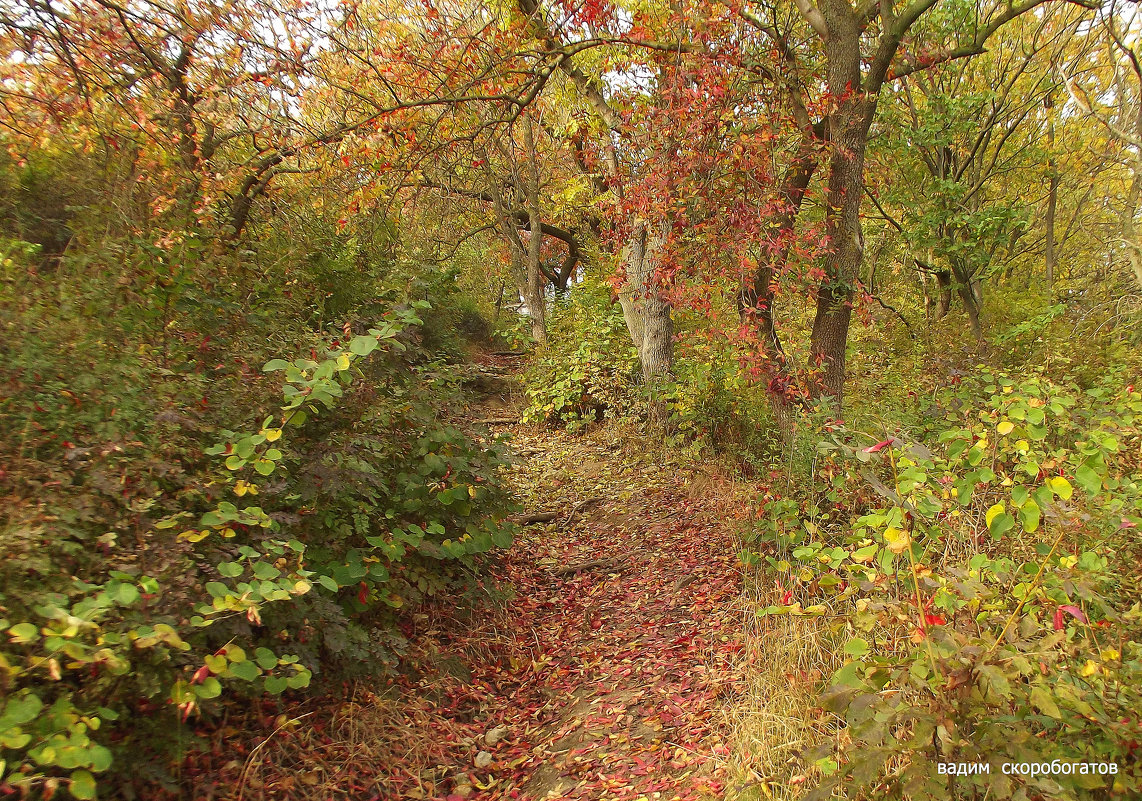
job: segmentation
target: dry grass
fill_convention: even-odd
[[[285,720],[248,755],[230,792],[218,796],[226,801],[263,801],[287,798],[293,801],[325,801],[337,799],[430,798],[442,791],[442,782],[447,782],[452,754],[447,753],[453,738],[439,736],[440,721],[426,708],[376,695],[362,687],[332,712],[324,711]]]
[[[759,617],[756,610],[781,602],[774,591],[759,585],[761,576],[752,576],[743,598],[743,623],[746,633],[746,648],[743,653],[745,678],[741,695],[732,706],[733,725],[732,778],[727,799],[773,799],[789,801],[800,798],[813,769],[801,759],[801,753],[833,735],[830,717],[819,712],[818,699],[825,679],[841,666],[833,636],[826,629],[825,618],[780,616]]]

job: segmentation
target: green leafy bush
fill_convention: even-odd
[[[589,278],[568,298],[556,304],[548,319],[549,339],[547,346],[539,351],[524,376],[525,390],[529,404],[524,414],[525,421],[543,421],[576,429],[593,421],[624,416],[634,411],[637,399],[638,357],[627,331],[620,307],[612,302],[607,286]]]
[[[1137,479],[1142,438],[1142,395],[1132,389],[1082,391],[1031,375],[1015,378],[984,373],[941,397],[942,416],[911,442],[903,435],[872,438],[837,426],[820,446],[815,491],[808,497],[773,502],[756,537],[771,546],[744,554],[749,561],[763,558],[782,578],[785,595],[762,614],[823,615],[831,618],[848,661],[831,680],[821,704],[837,715],[844,734],[810,753],[823,778],[812,798],[827,798],[842,785],[847,797],[905,798],[1134,797],[1142,788],[1138,755],[1142,701],[1142,609],[1139,605],[1135,527],[1142,522],[1142,495]],[[1035,776],[1003,773],[1003,763],[1117,763],[1114,776],[1078,770]],[[938,764],[989,763],[989,773],[943,775]]]
[[[224,373],[206,379],[200,362],[214,354],[174,337],[166,348],[113,346],[104,323],[56,317],[60,351],[39,352],[17,336],[8,339],[11,358],[3,404],[5,468],[0,474],[7,493],[0,533],[7,557],[0,571],[0,788],[90,798],[97,792],[96,776],[113,770],[123,780],[139,771],[156,778],[180,749],[179,720],[220,710],[225,692],[278,694],[307,688],[315,671],[336,676],[391,667],[400,644],[397,609],[444,591],[462,591],[484,553],[511,543],[511,529],[495,520],[510,507],[497,481],[498,450],[478,445],[440,418],[439,407],[458,383],[417,344],[422,303],[396,307],[377,328],[316,341],[307,359],[271,361],[261,379],[240,361],[231,384]],[[247,418],[250,390],[266,387],[283,372],[282,405],[247,432],[214,429],[212,418]],[[32,294],[30,308],[5,304],[5,322],[48,315]]]

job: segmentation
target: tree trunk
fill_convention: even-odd
[[[972,334],[977,344],[982,343],[983,339],[983,332],[979,308],[976,299],[969,286],[961,284],[959,289],[959,293],[967,314]]]
[[[1049,181],[1049,191],[1045,222],[1046,229],[1045,254],[1045,275],[1048,285],[1054,284],[1056,265],[1056,237],[1055,228],[1058,190],[1060,178],[1053,155],[1049,161],[1050,176]],[[1049,127],[1049,141],[1053,146],[1054,134],[1054,126],[1052,121]]]
[[[822,130],[807,131],[797,155],[784,174],[781,191],[782,207],[773,220],[769,243],[759,256],[756,272],[743,284],[738,300],[740,322],[748,329],[753,331],[769,368],[769,382],[767,394],[779,434],[787,444],[793,437],[793,404],[796,391],[775,323],[774,312],[774,280],[786,267],[797,217],[808,186],[818,164],[817,144]]]
[[[670,305],[661,299],[656,275],[658,256],[666,238],[661,229],[639,219],[636,223],[629,242],[622,252],[621,261],[626,280],[619,297],[629,332],[637,350],[644,379],[648,381],[671,374],[673,366],[673,324]]]
[[[539,183],[538,154],[534,142],[531,117],[527,116],[523,121],[523,138],[528,160],[528,173],[525,183],[528,219],[530,232],[526,257],[526,281],[523,294],[528,310],[533,338],[540,346],[547,343],[545,295],[546,278],[541,271],[541,250],[543,239],[543,230],[539,204]]]
[[[977,345],[983,344],[983,332],[980,305],[980,294],[977,288],[978,284],[970,275],[964,274],[962,270],[955,269],[956,287],[968,318],[971,331]]]
[[[829,137],[832,148],[828,186],[826,225],[830,251],[825,264],[825,275],[818,289],[816,309],[810,343],[810,368],[822,370],[822,378],[814,393],[830,400],[835,413],[839,414],[843,403],[846,351],[855,285],[860,274],[863,246],[860,212],[864,186],[863,171],[869,129],[876,109],[876,97],[861,92],[861,24],[849,0],[822,0],[819,6],[829,34],[824,38],[828,89],[836,105],[829,115]]]
[[[1123,241],[1134,278],[1140,289],[1142,289],[1142,246],[1139,242],[1136,230],[1135,217],[1142,192],[1142,163],[1134,167],[1134,174],[1126,203],[1121,216],[1121,228]]]
[[[939,270],[935,275],[938,288],[938,294],[935,312],[935,319],[940,320],[947,316],[950,310],[952,295],[952,276],[950,272],[946,270]]]
[[[660,226],[656,226],[639,219],[635,224],[630,240],[621,253],[621,265],[625,275],[625,282],[619,293],[619,299],[628,329],[639,356],[643,380],[651,394],[650,415],[653,422],[664,422],[666,415],[666,405],[658,395],[657,383],[669,377],[673,370],[673,324],[671,306],[661,298],[657,277],[658,256],[665,242],[665,233]]]

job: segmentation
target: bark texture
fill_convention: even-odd
[[[658,260],[666,237],[661,227],[639,219],[621,255],[621,265],[627,280],[618,295],[628,329],[639,356],[643,378],[648,384],[670,375],[673,369],[673,323],[670,304],[662,299],[657,279]]]
[[[821,370],[821,379],[815,393],[828,398],[838,412],[842,405],[845,374],[845,354],[852,313],[852,303],[863,253],[863,238],[860,219],[860,210],[864,187],[864,167],[868,133],[876,106],[876,96],[862,92],[860,21],[848,0],[823,0],[819,7],[828,34],[824,38],[828,88],[836,106],[829,116],[829,138],[832,145],[828,185],[826,228],[830,243],[830,252],[825,265],[825,276],[819,287],[810,344],[810,367]]]

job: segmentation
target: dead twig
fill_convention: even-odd
[[[248,776],[255,763],[255,759],[264,746],[266,746],[275,735],[285,727],[295,725],[301,720],[315,713],[313,712],[307,712],[295,718],[286,721],[279,725],[255,747],[251,751],[245,762],[238,781],[238,801],[242,800],[243,795]]]
[[[591,498],[581,501],[574,506],[563,525],[565,527],[569,525],[577,514],[585,507],[589,505],[593,505],[604,501],[607,499],[600,497]]]
[[[550,511],[546,512],[539,512],[521,517],[516,520],[517,524],[524,526],[550,522],[560,517],[561,513],[557,511]],[[563,524],[565,526],[569,524],[575,516],[586,506],[603,502],[606,498],[591,498],[579,502],[573,508]]]
[[[518,519],[517,523],[524,526],[550,522],[560,516],[559,512],[551,511],[553,512],[544,512],[528,515]]]

